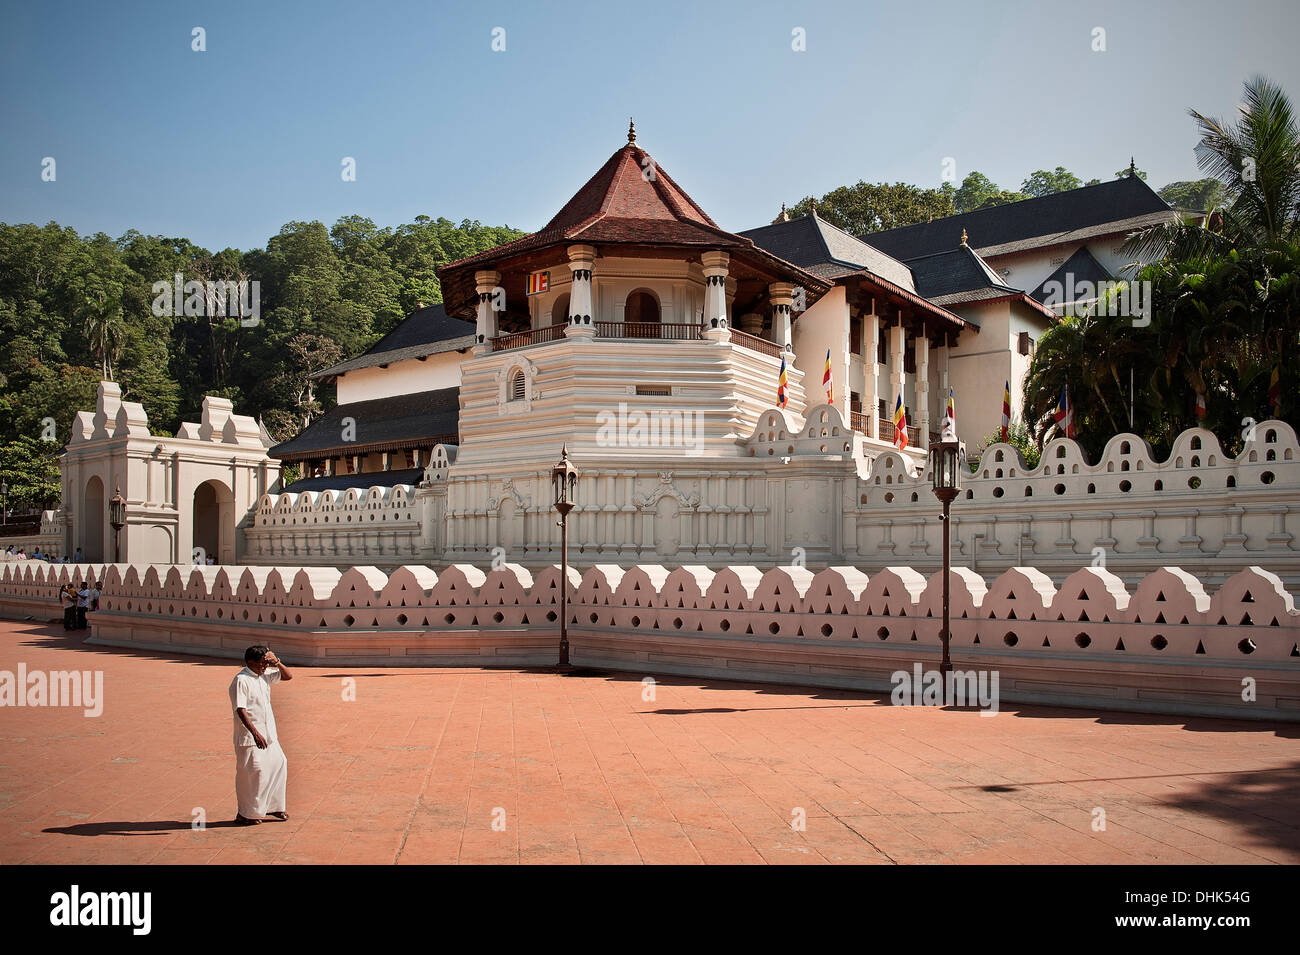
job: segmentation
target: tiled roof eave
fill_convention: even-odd
[[[906,290],[866,269],[860,271],[837,277],[836,282],[849,278],[859,277],[878,286],[883,290],[902,298],[906,301],[951,323],[960,329],[971,325],[966,320],[929,300]]]
[[[366,354],[350,359],[308,376],[311,379],[328,379],[348,372],[370,367],[374,367],[471,348],[474,343],[475,335],[470,335],[446,341],[431,343],[426,346],[416,346],[387,353]]]
[[[277,459],[290,462],[344,456],[364,455],[376,452],[405,450],[432,446],[438,444],[455,444],[458,439],[458,435],[446,433],[366,443],[346,443],[327,447],[278,450],[292,443],[287,441],[284,446],[277,446],[268,450],[268,455]]]
[[[976,247],[975,250],[982,258],[1019,252],[1043,250],[1097,238],[1102,236],[1123,234],[1125,238],[1134,232],[1172,220],[1177,215],[1172,210],[1168,213],[1158,212],[1125,220],[1074,230],[1044,235],[991,246]]]

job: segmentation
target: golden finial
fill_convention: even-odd
[[[634,123],[631,116],[629,120],[628,141],[628,145],[634,145],[636,142],[636,133]]]
[[[810,197],[810,206],[811,214],[815,216],[817,215],[817,201],[815,197]]]
[[[963,227],[961,238],[961,245],[965,247],[968,243],[968,235],[967,230]]]

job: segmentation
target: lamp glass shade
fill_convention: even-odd
[[[562,453],[562,458],[553,468],[551,473],[552,481],[553,505],[575,505],[578,480],[578,471],[567,458],[567,450]]]
[[[109,522],[114,528],[119,528],[125,525],[126,521],[126,501],[120,496],[120,489],[109,502]]]
[[[959,461],[959,443],[954,441],[940,441],[930,444],[932,486],[935,491],[943,489],[954,490],[958,487]]]

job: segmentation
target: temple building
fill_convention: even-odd
[[[224,564],[392,568],[407,564],[508,562],[539,571],[556,563],[561,548],[549,476],[563,448],[580,473],[580,499],[567,524],[571,566],[732,567],[749,579],[763,566],[934,569],[942,553],[925,449],[941,430],[949,390],[955,396],[957,438],[976,449],[999,426],[1008,382],[1014,418],[1037,340],[1059,319],[1036,292],[1061,267],[1086,255],[1106,275],[1118,266],[1104,244],[1173,212],[1150,209],[1147,187],[1136,178],[1075,191],[1115,199],[1105,214],[1069,195],[1015,204],[1062,214],[1061,222],[1035,222],[1003,207],[861,239],[811,213],[737,234],[721,228],[628,132],[628,138],[539,232],[440,268],[443,304],[418,309],[368,351],[318,373],[337,387],[337,406],[279,445],[222,399],[208,398],[201,419],[165,441],[149,437],[144,412],[105,382],[93,412],[82,412],[64,460],[64,508],[42,523],[42,533],[101,561],[120,543],[120,559],[140,563],[214,559]],[[1052,436],[1032,470],[1014,446],[993,441],[966,476],[953,517],[953,559],[977,574],[1027,565],[1062,580],[1102,549],[1115,573],[1133,580],[1173,561],[1199,579],[1219,580],[1248,560],[1300,581],[1295,501],[1300,453],[1291,427],[1267,420],[1233,457],[1203,428],[1181,434],[1164,462],[1135,434],[1114,435],[1095,463],[1067,436]],[[104,516],[105,501],[120,488],[126,515],[121,534]],[[300,478],[282,483],[284,464],[300,464]],[[906,413],[906,438],[893,427],[898,406]]]

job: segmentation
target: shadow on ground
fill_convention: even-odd
[[[78,824],[64,827],[54,827],[43,829],[43,833],[70,835],[86,837],[147,835],[193,829],[191,821],[185,820],[163,820],[161,821],[119,822],[99,822]],[[207,823],[204,828],[209,829],[234,828],[245,828],[244,824],[238,823],[233,819]]]

